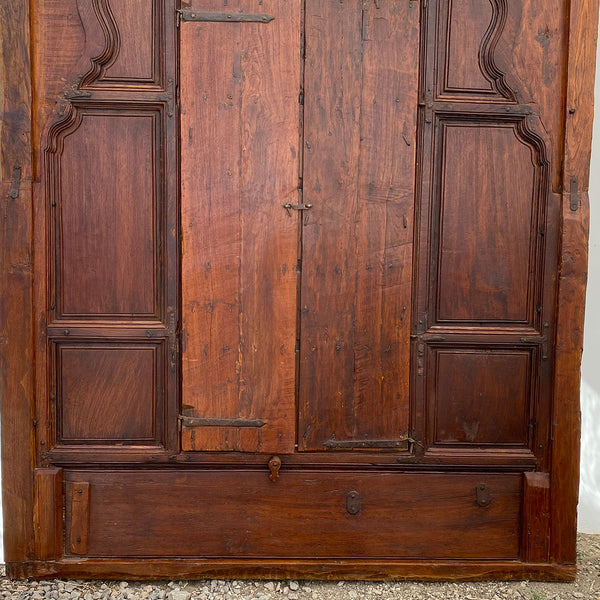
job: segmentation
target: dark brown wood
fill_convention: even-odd
[[[68,484],[67,490],[71,492],[67,494],[71,501],[69,514],[70,520],[70,526],[67,531],[69,532],[69,553],[74,554],[87,554],[90,528],[90,486],[89,482],[83,481],[73,481]]]
[[[77,495],[82,480],[89,482],[90,505],[89,533],[87,555],[91,557],[167,556],[262,557],[363,557],[497,559],[518,558],[521,496],[521,476],[513,474],[498,475],[354,473],[287,470],[285,460],[274,483],[266,463],[262,471],[156,472],[71,472],[73,509],[77,498],[79,513],[67,513],[66,527],[73,545],[73,535],[81,536],[87,514]],[[347,514],[346,493],[356,489],[361,497],[361,510],[355,515]],[[482,508],[476,504],[476,486],[483,481],[490,487],[491,503]]]
[[[62,554],[63,508],[63,473],[61,469],[35,469],[35,496],[34,517],[36,557],[40,560],[55,560],[61,558]]]
[[[7,571],[12,577],[279,577],[445,579],[574,577],[578,452],[578,390],[587,239],[589,152],[597,1],[429,0],[425,2],[298,0],[130,0],[39,0],[25,9],[11,0],[0,8],[2,43],[1,167],[3,204],[0,349]]]
[[[57,346],[57,388],[56,393],[58,417],[57,443],[64,445],[84,444],[157,445],[164,444],[162,419],[156,417],[164,412],[162,401],[164,394],[161,383],[155,375],[161,371],[156,367],[161,361],[161,345],[97,344],[76,344],[62,343]]]
[[[342,580],[367,580],[378,581],[390,579],[397,580],[450,581],[448,582],[503,580],[518,579],[536,581],[575,581],[577,571],[574,565],[536,564],[507,561],[390,561],[381,559],[373,560],[333,560],[321,558],[317,560],[295,559],[290,560],[254,559],[203,560],[199,559],[156,559],[143,561],[139,559],[120,560],[110,559],[87,559],[80,561],[70,559],[64,562],[43,562],[6,565],[8,576],[14,578],[38,578],[53,579],[59,574],[63,577],[78,579],[87,578],[122,580],[127,579],[226,579],[234,577],[245,579],[310,579],[335,581]]]
[[[595,42],[597,38],[598,0],[591,0],[581,6],[571,3],[569,15],[569,37],[570,41],[565,109],[565,129],[562,217],[562,234],[559,273],[559,287],[556,344],[556,370],[554,382],[554,406],[552,421],[555,442],[552,455],[551,486],[551,561],[574,564],[576,560],[576,537],[579,460],[580,418],[580,368],[583,343],[583,320],[585,301],[585,286],[587,278],[587,242],[589,233],[589,169],[593,115],[593,82],[595,71]],[[575,212],[571,208],[571,182],[574,178],[578,181],[579,208]]]
[[[34,557],[33,507],[34,503],[33,466],[33,352],[31,342],[34,326],[32,316],[32,245],[31,232],[32,210],[31,133],[31,77],[29,25],[29,3],[5,2],[0,7],[0,21],[2,25],[0,39],[0,87],[2,91],[0,106],[0,164],[1,182],[0,197],[2,218],[0,228],[0,406],[2,433],[2,487],[4,519],[4,558],[6,562],[22,563]],[[13,181],[14,170],[18,170],[18,177]]]
[[[522,558],[525,562],[538,563],[549,562],[550,538],[550,476],[546,473],[524,473],[523,503],[523,535]]]
[[[391,439],[408,430],[409,394],[409,327],[411,315],[411,272],[413,237],[413,174],[415,166],[419,11],[414,3],[376,5],[355,0],[344,3],[332,3],[326,0],[307,3],[306,36],[303,199],[314,206],[304,217],[302,267],[298,443],[301,450],[320,450],[328,439]]]
[[[182,166],[182,305],[183,309],[182,404],[187,415],[208,418],[262,419],[267,423],[260,431],[215,428],[189,429],[184,426],[182,444],[184,450],[232,450],[278,452],[293,452],[295,433],[294,412],[297,216],[290,217],[281,205],[297,202],[299,148],[298,125],[298,83],[300,79],[300,4],[265,0],[259,9],[275,17],[272,23],[206,23],[186,22],[181,24]],[[196,3],[193,8],[218,10],[224,3],[216,1]],[[239,9],[251,12],[256,3],[249,0],[235,3]]]

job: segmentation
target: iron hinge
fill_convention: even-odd
[[[191,9],[178,9],[178,24],[182,21],[187,22],[234,22],[241,23],[245,22],[258,23],[268,23],[274,20],[275,17],[267,14],[249,13],[221,12],[204,12]]]

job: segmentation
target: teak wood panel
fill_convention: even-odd
[[[162,374],[159,367],[164,361],[161,345],[93,344],[82,344],[62,343],[57,346],[57,377],[58,429],[57,442],[63,445],[84,444],[159,445],[162,441],[163,422],[162,411],[164,392],[162,388]]]
[[[298,443],[301,450],[324,450],[324,443],[396,440],[408,431],[409,414],[409,369],[414,209],[414,187],[418,75],[419,10],[416,3],[383,3],[379,6],[358,0],[342,3],[317,0],[307,3],[305,21],[303,201],[313,207],[303,216],[302,251],[299,387]]]
[[[597,2],[590,0],[569,6],[562,0],[512,2],[493,0],[470,10],[468,0],[431,0],[420,9],[421,62],[416,172],[419,182],[414,220],[416,269],[414,278],[411,431],[422,434],[430,423],[428,387],[433,375],[433,349],[450,352],[468,362],[469,352],[532,353],[532,381],[534,462],[516,463],[515,452],[470,452],[451,453],[442,448],[411,456],[419,480],[430,459],[443,471],[462,465],[525,465],[551,471],[530,476],[525,487],[521,561],[455,561],[333,560],[263,559],[160,560],[118,559],[38,562],[60,554],[60,546],[51,539],[64,502],[55,496],[43,510],[40,503],[56,489],[61,474],[52,464],[94,464],[151,461],[184,464],[190,455],[132,453],[125,447],[112,453],[71,449],[68,459],[51,452],[54,396],[48,348],[77,339],[89,345],[111,338],[119,343],[148,344],[147,337],[165,341],[168,358],[160,367],[167,383],[165,421],[169,448],[176,449],[177,381],[177,227],[175,131],[176,93],[174,59],[175,6],[171,0],[156,3],[151,25],[148,6],[114,0],[41,0],[30,7],[7,3],[0,8],[5,27],[2,32],[2,83],[13,91],[2,100],[2,182],[4,209],[3,247],[7,260],[3,262],[2,343],[2,388],[4,492],[8,571],[13,576],[71,573],[82,576],[128,573],[144,577],[204,574],[261,576],[309,574],[316,575],[423,577],[574,576],[577,475],[578,379],[587,231],[587,192],[593,63]],[[125,108],[156,107],[164,114],[163,160],[164,212],[160,213],[164,236],[157,239],[165,277],[157,284],[164,300],[156,321],[123,316],[122,321],[79,318],[77,323],[55,320],[57,303],[50,285],[56,263],[46,236],[54,217],[46,161],[48,146],[80,110]],[[521,141],[548,160],[546,177],[543,162],[537,164],[539,188],[530,235],[529,265],[539,278],[526,311],[535,310],[528,322],[459,320],[435,323],[436,255],[439,196],[433,174],[440,164],[437,149],[439,124],[450,119],[455,122],[522,123]],[[373,26],[383,26],[375,11],[388,9],[382,1],[364,4],[356,24],[366,42]],[[296,465],[339,460],[339,452],[319,457],[306,453],[292,457]],[[33,526],[33,464],[45,465],[37,490],[35,542]],[[134,52],[129,35],[136,28],[154,27],[154,48],[148,46],[151,35],[142,32]],[[200,453],[190,464],[220,464],[234,460],[224,453],[209,459]],[[33,308],[20,323],[8,318],[28,305],[33,296]],[[536,506],[549,509],[548,520],[531,518]],[[154,54],[154,80],[148,81],[149,52]],[[374,461],[406,460],[387,452]],[[78,510],[80,529],[86,528],[85,510]],[[237,458],[260,465],[261,455]],[[502,394],[495,388],[496,408],[502,411]],[[451,74],[450,83],[437,85],[443,73]],[[35,99],[31,103],[31,72],[35,79]],[[482,88],[483,79],[492,83],[492,93]],[[35,456],[28,445],[25,439],[38,444]],[[356,463],[367,464],[364,456],[356,454]],[[38,416],[36,432],[31,424],[32,415]],[[355,471],[345,457],[347,474]],[[456,44],[464,39],[462,56]],[[507,439],[516,439],[510,425]],[[118,61],[128,55],[130,65]]]
[[[432,351],[434,366],[429,394],[431,405],[431,443],[436,446],[489,446],[529,448],[530,442],[529,434],[534,420],[531,410],[533,363],[535,357],[531,351],[523,350],[472,349],[448,350],[438,348]]]
[[[158,248],[159,237],[160,180],[160,115],[158,111],[138,111],[124,109],[111,111],[82,109],[73,115],[72,130],[60,135],[49,152],[51,173],[55,174],[51,202],[57,215],[55,228],[56,256],[57,315],[61,318],[152,318],[160,317],[158,284],[160,280]],[[78,164],[91,165],[89,169],[73,167]],[[123,152],[114,152],[115,147]]]
[[[193,417],[260,420],[265,426],[240,428],[204,427],[183,429],[182,446],[183,450],[233,450],[279,452],[293,452],[295,441],[295,387],[297,214],[289,215],[283,204],[298,204],[299,158],[300,5],[296,2],[264,1],[260,6],[249,0],[236,3],[236,10],[251,12],[256,8],[275,17],[271,23],[182,23],[181,33],[182,315],[183,338],[182,375],[182,405],[184,414]],[[194,1],[193,9],[212,12],[224,9],[221,2]]]
[[[318,472],[307,470],[284,472],[276,483],[270,482],[268,471],[156,472],[73,472],[68,476],[73,486],[85,481],[89,486],[89,508],[83,504],[67,506],[66,519],[67,533],[89,514],[86,557],[180,556],[268,558],[291,556],[298,558],[389,557],[518,559],[519,553],[521,474],[418,474]],[[477,504],[476,487],[485,484],[491,499],[486,506]],[[358,500],[349,505],[349,493]],[[414,489],[424,490],[416,497]]]
[[[436,322],[495,322],[533,324],[535,309],[540,303],[536,288],[541,274],[537,242],[543,222],[538,215],[543,198],[540,193],[539,159],[534,148],[524,141],[516,123],[454,122],[450,120],[439,123],[440,164],[439,183],[439,235],[436,316]]]

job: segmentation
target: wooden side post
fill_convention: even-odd
[[[522,558],[525,562],[542,563],[548,562],[550,534],[550,476],[546,473],[529,472],[524,474],[523,513],[523,537]]]
[[[62,469],[37,469],[35,475],[36,490],[34,518],[36,545],[36,558],[40,560],[51,560],[60,558],[62,554],[62,538],[63,492],[62,488],[63,482]]]
[[[20,565],[32,557],[34,548],[33,521],[33,415],[32,320],[32,271],[31,230],[32,226],[30,121],[31,108],[29,2],[0,2],[0,156],[0,291],[0,408],[2,428],[2,458],[4,525],[4,549],[8,576],[19,576]]]
[[[569,51],[565,114],[566,119],[564,157],[562,223],[562,244],[560,262],[553,419],[553,442],[551,476],[551,561],[562,563],[576,563],[576,532],[579,471],[580,409],[580,368],[583,343],[583,325],[587,271],[589,208],[588,192],[593,114],[595,63],[598,17],[598,0],[569,1]]]

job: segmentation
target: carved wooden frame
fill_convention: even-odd
[[[9,577],[39,576],[106,577],[109,568],[113,577],[224,577],[234,573],[239,577],[283,577],[291,575],[326,579],[341,578],[408,578],[460,580],[490,578],[570,579],[575,575],[580,416],[579,409],[579,371],[582,352],[589,212],[588,184],[592,126],[598,0],[569,1],[569,45],[564,118],[564,135],[559,283],[556,326],[556,356],[554,377],[553,442],[550,472],[550,552],[548,557],[525,553],[530,563],[425,561],[390,561],[386,565],[370,560],[342,561],[324,565],[322,560],[284,561],[195,560],[111,561],[99,560],[59,564],[50,562],[61,553],[56,544],[61,525],[56,519],[57,507],[47,500],[58,497],[61,484],[59,469],[35,469],[35,409],[36,383],[34,375],[37,329],[45,324],[37,323],[33,310],[34,284],[34,221],[32,195],[39,192],[40,181],[33,169],[32,123],[32,101],[30,8],[36,4],[12,0],[0,4],[0,53],[2,91],[0,111],[0,157],[3,215],[1,230],[0,363],[0,408],[2,415],[2,455],[5,557]],[[487,58],[496,41],[494,26],[490,26],[482,59],[504,101],[510,100],[500,75]],[[83,88],[92,84],[112,58],[101,55],[81,82]],[[493,0],[499,23],[506,0]],[[525,482],[534,490],[542,488],[531,473]],[[93,0],[99,11],[106,16],[106,1]],[[525,515],[526,523],[535,519],[535,515]],[[108,16],[107,39],[112,35]]]

